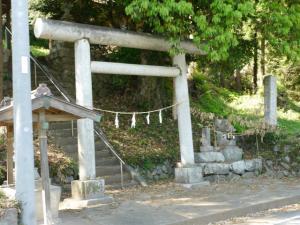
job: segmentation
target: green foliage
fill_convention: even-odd
[[[36,46],[31,45],[30,48],[31,54],[35,57],[43,57],[49,55],[49,49],[46,49],[42,47]]]
[[[181,39],[186,38],[192,35],[195,43],[206,51],[210,59],[214,61],[220,61],[228,58],[231,51],[238,51],[246,46],[253,45],[250,40],[247,44],[247,40],[253,39],[254,30],[259,30],[268,42],[274,52],[286,55],[291,59],[298,59],[300,54],[299,41],[299,33],[300,27],[299,23],[300,17],[300,6],[298,2],[291,1],[241,0],[236,1],[228,0],[224,1],[220,0],[206,1],[188,1],[182,0],[178,1],[172,0],[162,1],[136,0],[132,0],[126,9],[126,13],[132,17],[135,21],[142,21],[153,29],[154,32],[161,33],[167,36],[176,48]],[[240,60],[239,54],[236,55],[234,60]]]
[[[203,112],[210,112],[215,114],[219,116],[225,117],[233,112],[232,108],[228,106],[227,102],[233,101],[237,95],[237,94],[226,89],[218,87],[214,85],[209,81],[207,77],[198,71],[195,71],[192,78],[193,87],[191,91],[192,95],[194,99],[194,104],[193,105]]]
[[[297,1],[274,1],[260,0],[257,6],[257,17],[256,22],[258,28],[266,39],[271,47],[271,50],[274,54],[287,56],[289,60],[295,61],[300,59],[300,33],[299,35],[300,27],[300,3]]]
[[[209,3],[206,1],[182,1],[169,0],[165,1],[134,0],[126,7],[126,13],[130,15],[136,21],[143,21],[152,28],[154,32],[163,34],[167,36],[175,48],[171,53],[175,53],[178,48],[179,41],[192,35],[195,43],[206,51],[212,60],[217,61],[227,58],[229,55],[229,49],[238,45],[238,36],[235,32],[235,30],[240,28],[245,18],[254,12],[252,1],[224,1],[216,0]]]
[[[4,166],[0,165],[0,184],[1,184],[5,181],[6,177],[6,168]]]

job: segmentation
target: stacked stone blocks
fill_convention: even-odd
[[[226,120],[216,120],[215,124],[216,130],[216,146],[211,146],[210,129],[206,127],[202,129],[202,144],[200,148],[200,152],[195,153],[195,160],[196,164],[202,168],[202,172],[205,180],[212,181],[219,180],[220,176],[226,180],[230,180],[233,178],[238,178],[239,176],[248,177],[252,177],[259,174],[262,169],[262,160],[260,159],[243,160],[243,150],[236,145],[236,141],[233,135],[227,135],[234,132],[233,126]]]

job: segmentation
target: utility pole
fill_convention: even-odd
[[[16,199],[20,202],[22,210],[21,213],[21,224],[26,225],[36,225],[34,183],[34,162],[32,116],[31,93],[30,57],[29,42],[28,2],[28,0],[12,0],[12,39],[13,81],[14,119],[14,141],[15,159],[16,181]]]

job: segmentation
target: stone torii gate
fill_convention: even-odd
[[[147,34],[82,24],[44,19],[38,18],[35,23],[34,32],[36,37],[46,39],[69,42],[75,42],[75,65],[76,87],[76,103],[93,110],[92,83],[92,73],[116,74],[167,77],[172,77],[174,80],[176,102],[179,103],[177,107],[177,115],[180,144],[181,162],[175,170],[175,178],[176,182],[185,184],[188,186],[192,185],[203,184],[201,168],[195,166],[190,110],[185,53],[173,57],[173,67],[141,65],[91,61],[90,44],[108,45],[149,50],[162,51],[168,51],[171,47],[170,43],[164,38]],[[80,180],[85,181],[95,179],[95,150],[94,143],[93,122],[88,119],[78,121],[78,141]],[[204,52],[189,41],[183,41],[179,45],[186,53],[204,55]]]

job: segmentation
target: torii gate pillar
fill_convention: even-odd
[[[77,123],[78,141],[79,176],[79,180],[72,181],[72,198],[64,202],[65,207],[74,207],[72,206],[84,207],[89,205],[107,202],[111,202],[111,198],[104,196],[105,186],[104,179],[96,179],[95,156],[94,129],[94,122],[90,119],[79,119]],[[90,46],[88,39],[82,39],[75,42],[75,69],[76,91],[76,103],[89,109],[93,109],[92,84],[91,69]]]
[[[202,168],[195,166],[194,159],[194,150],[193,145],[192,130],[190,109],[188,88],[187,75],[187,68],[186,63],[185,54],[181,54],[173,57],[173,65],[180,67],[181,75],[175,78],[174,83],[176,102],[180,104],[177,105],[177,114],[178,126],[180,145],[180,149],[181,161],[175,169],[175,181],[187,187],[207,185],[210,183],[203,181],[202,172]]]
[[[183,54],[173,57],[173,65],[179,67],[181,72],[180,76],[176,77],[174,82],[176,102],[179,103],[177,107],[177,112],[178,126],[180,145],[181,164],[184,166],[194,165],[194,154],[192,134],[191,118],[190,113],[189,95],[188,91],[187,72],[185,55]]]

